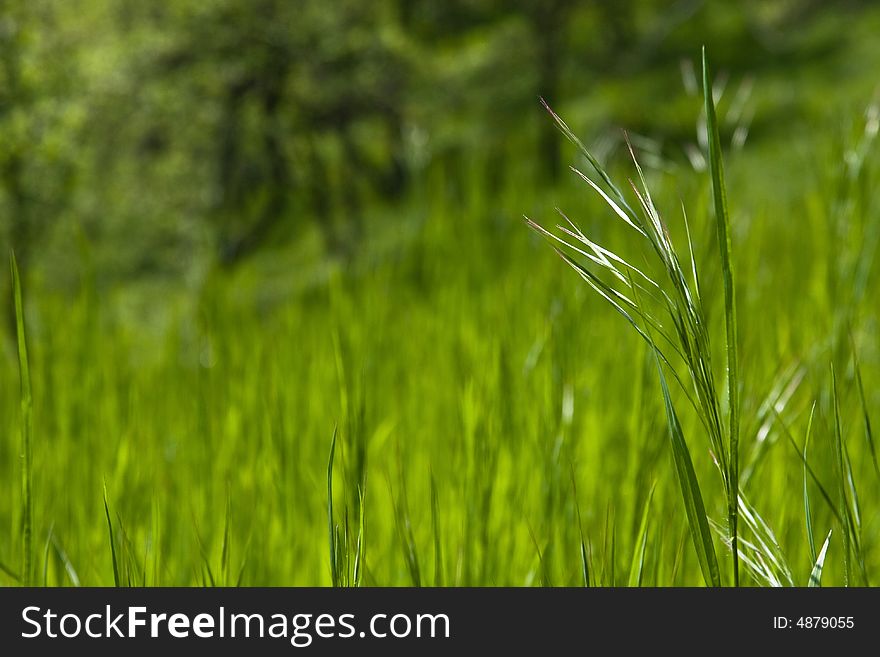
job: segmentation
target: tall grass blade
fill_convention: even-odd
[[[654,490],[653,485],[644,504],[644,508],[636,538],[635,546],[629,574],[628,583],[628,587],[636,587],[641,586],[648,532],[648,523]]]
[[[808,587],[821,587],[821,580],[826,556],[833,530],[830,530],[817,557],[809,578]]]
[[[543,553],[531,527],[532,526],[528,526],[528,532],[534,547],[538,560],[541,573],[541,585],[544,587],[552,587],[552,583],[544,557]]]
[[[33,551],[32,450],[33,420],[33,403],[21,284],[18,266],[14,252],[10,252],[10,264],[13,288],[20,382],[21,424],[21,461],[22,527],[22,552],[21,581],[26,586],[32,584],[34,558]]]
[[[15,582],[18,583],[21,581],[19,575],[7,565],[0,560],[0,572],[1,572]]]
[[[850,457],[848,444],[845,440],[843,443],[844,463],[846,468],[846,477],[847,487],[849,492],[850,508],[856,530],[860,532],[861,526],[861,506],[853,472],[852,463]]]
[[[689,449],[685,440],[679,420],[674,408],[660,356],[660,351],[657,347],[648,328],[646,335],[656,365],[661,386],[675,467],[685,507],[687,520],[704,581],[709,586],[721,587],[721,580],[711,530],[700,487],[697,479]],[[637,290],[634,290],[640,309],[641,305]]]
[[[737,339],[737,324],[731,230],[727,203],[719,132],[712,92],[712,84],[705,46],[702,53],[704,97],[709,147],[709,166],[711,175],[717,234],[720,252],[725,304],[725,311],[729,426],[728,445],[728,520],[733,560],[733,577],[735,586],[739,585],[737,531],[739,480],[739,406],[738,391],[739,385]]]
[[[613,182],[608,174],[595,157],[562,119],[549,105],[544,98],[539,98],[540,102],[544,108],[551,116],[558,128],[568,140],[576,146],[581,153],[587,160],[603,181],[611,190],[615,198],[622,207],[628,212],[631,217],[636,217],[636,214],[629,205],[623,195]]]
[[[103,488],[103,500],[108,529],[114,580],[114,584],[117,588],[121,586],[120,579],[118,558],[117,557],[116,544],[112,520],[109,508],[107,490],[105,481]]]
[[[48,578],[49,558],[54,525],[54,523],[50,528],[44,545],[43,556],[42,587],[48,587]]]
[[[855,375],[859,396],[863,418],[866,441],[869,449],[874,471],[878,479],[880,479],[880,465],[878,461],[877,453],[864,389],[859,361],[854,344],[853,345],[853,359]]]
[[[365,492],[359,485],[357,490],[358,496],[358,520],[359,524],[356,545],[355,561],[353,567],[353,585],[357,587],[361,586],[362,576],[366,546],[365,539]]]
[[[743,522],[740,538],[741,547],[740,558],[752,570],[752,574],[757,576],[758,581],[762,581],[772,586],[794,586],[795,582],[789,563],[774,533],[755,507],[741,494],[738,501],[740,518]]]
[[[193,528],[202,561],[203,575],[203,586],[216,587],[217,583],[211,567],[211,563],[210,552],[202,539],[198,529],[198,525],[194,515],[193,517]]]
[[[336,444],[338,431],[338,427],[334,427],[330,448],[327,469],[327,504],[328,526],[329,549],[331,573],[331,582],[334,587],[339,586],[339,577],[337,561],[337,545],[335,527],[333,503],[333,468]]]
[[[161,560],[161,519],[158,501],[154,496],[151,506],[152,515],[150,541],[153,547],[152,554],[152,563],[151,567],[152,573],[152,586],[160,586]]]
[[[409,509],[408,496],[400,456],[398,451],[398,467],[399,497],[394,501],[395,519],[399,537],[404,553],[405,561],[410,577],[412,586],[421,587],[421,572],[416,544]]]
[[[612,517],[611,524],[611,535],[609,552],[610,556],[606,556],[606,560],[610,561],[610,575],[608,581],[608,585],[613,586],[617,586],[617,555],[616,524]]]
[[[694,299],[696,308],[701,311],[702,309],[702,297],[699,277],[696,262],[696,256],[693,244],[687,213],[683,201],[681,208],[685,227],[688,246],[689,259],[694,286]]]
[[[657,366],[663,395],[675,466],[694,545],[705,583],[711,586],[721,586],[719,570],[710,528],[701,492],[692,461],[679,421],[673,406],[665,376],[658,359]]]
[[[811,506],[808,487],[808,450],[813,424],[814,414],[816,406],[814,402],[811,408],[803,450],[803,490],[805,521],[807,535],[811,558],[814,563],[817,559],[817,555],[813,531]]]
[[[230,551],[230,497],[227,489],[223,537],[221,552],[221,581],[224,586],[228,586],[228,570]]]
[[[248,545],[245,551],[245,555],[243,559],[240,567],[238,573],[234,586],[237,588],[242,586],[244,575],[248,562],[248,553],[249,545],[250,541],[248,541]]]
[[[578,527],[580,543],[579,547],[580,551],[582,582],[584,587],[591,587],[591,569],[589,563],[589,557],[584,532],[580,507],[577,495],[577,491],[573,466],[571,466],[570,473]]]
[[[851,554],[851,536],[849,524],[850,516],[846,493],[846,480],[839,404],[836,375],[832,363],[831,368],[833,416],[833,446],[836,459],[836,473],[838,481],[838,504],[840,519],[843,525],[842,529],[844,545],[844,585],[848,587],[852,579]]]
[[[61,561],[73,587],[80,587],[81,583],[76,570],[66,552],[63,548],[54,532],[51,535],[51,542],[57,556]]]
[[[441,587],[444,582],[442,541],[440,533],[440,525],[439,502],[436,484],[433,472],[431,472],[430,481],[431,513],[431,524],[434,548],[434,586]]]
[[[580,527],[580,546],[581,571],[583,586],[586,587],[591,587],[591,580],[590,576],[591,568],[589,562],[589,555],[582,527]]]

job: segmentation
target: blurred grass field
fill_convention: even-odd
[[[522,216],[553,224],[559,206],[590,238],[649,269],[649,252],[598,196],[574,174],[544,183],[535,160],[524,156],[547,117],[537,102],[503,149],[427,164],[400,201],[364,209],[363,236],[350,260],[326,255],[317,229],[307,229],[295,243],[271,244],[237,269],[207,268],[193,279],[105,282],[100,274],[107,255],[72,228],[61,250],[79,273],[66,285],[53,284],[53,265],[21,267],[33,414],[30,524],[22,481],[22,394],[15,335],[4,337],[0,375],[0,583],[50,585],[583,585],[703,586],[676,477],[656,365],[647,345],[528,228]],[[822,585],[872,585],[880,578],[880,476],[871,432],[880,420],[880,345],[878,341],[880,213],[876,71],[880,50],[870,37],[880,15],[866,8],[846,50],[824,60],[753,71],[746,107],[756,117],[742,147],[724,148],[739,318],[740,485],[769,531],[746,536],[758,570],[743,568],[742,583],[807,585],[828,532]],[[597,131],[602,115],[629,129],[650,190],[677,248],[688,251],[681,206],[687,211],[715,364],[724,364],[724,303],[708,172],[685,153],[699,146],[700,93],[689,93],[675,60],[622,82],[604,81],[589,95],[550,103],[600,156],[617,182],[637,177],[618,129]],[[710,518],[724,528],[728,504],[698,417],[674,385],[671,392]],[[743,116],[726,121],[744,75],[734,75],[718,101],[724,146],[729,147]],[[725,585],[731,582],[723,528],[713,538]],[[841,29],[831,19],[813,28],[816,42]],[[648,115],[666,127],[661,139],[640,123]],[[573,147],[563,147],[564,162],[587,166]],[[675,87],[667,100],[651,101],[657,86]],[[15,318],[11,292],[2,306]]]

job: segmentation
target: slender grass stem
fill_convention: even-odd
[[[728,521],[731,544],[733,578],[734,586],[739,586],[738,531],[739,455],[739,391],[737,317],[731,231],[726,195],[719,131],[712,91],[712,83],[705,47],[702,54],[704,97],[709,147],[709,158],[717,233],[724,290],[727,365],[728,407],[728,473],[727,477],[728,511]]]
[[[10,253],[10,262],[13,285],[20,382],[21,416],[21,448],[22,533],[22,547],[21,582],[26,586],[32,584],[33,556],[32,451],[33,417],[33,404],[22,295],[20,276],[15,255]]]

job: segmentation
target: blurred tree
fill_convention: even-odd
[[[522,10],[529,24],[532,37],[537,45],[537,94],[552,103],[560,98],[561,77],[566,56],[569,52],[566,39],[572,12],[581,4],[575,0],[529,0],[522,4]],[[548,120],[541,124],[539,144],[544,170],[553,178],[558,177],[561,160],[561,140],[554,124]],[[625,1],[620,3],[621,9],[629,3]]]
[[[478,40],[484,43],[479,65],[508,88],[502,92],[489,88],[490,93],[470,83],[468,67],[462,67],[454,83],[464,89],[464,93],[485,95],[489,102],[484,114],[493,113],[494,124],[508,133],[511,127],[500,118],[495,106],[502,99],[506,100],[504,116],[522,116],[514,107],[531,114],[537,106],[537,97],[541,96],[552,102],[560,97],[567,64],[574,55],[568,35],[574,12],[590,8],[592,4],[568,0],[523,0],[517,3],[509,3],[498,0],[414,0],[401,2],[401,15],[405,25],[435,47],[442,47],[450,38],[461,41]],[[537,149],[540,161],[539,171],[552,177],[558,175],[561,159],[559,134],[550,121],[542,121],[539,129]]]
[[[78,104],[72,100],[77,78],[76,68],[70,55],[73,44],[58,27],[55,6],[47,0],[3,0],[0,16],[0,242],[4,247],[4,259],[10,249],[14,250],[21,270],[27,273],[38,259],[53,227],[61,220],[70,216],[69,201],[76,182],[78,169],[76,135],[82,118]],[[10,302],[10,281],[8,276],[0,276],[0,295],[7,310],[7,326],[14,334],[14,316]]]
[[[70,143],[63,135],[76,119],[66,96],[75,73],[65,58],[67,45],[56,29],[51,5],[43,0],[4,0],[0,21],[0,220],[6,243],[15,250],[22,267],[26,266],[32,251],[53,214],[59,211],[62,197],[71,187],[74,166]]]
[[[212,261],[233,265],[265,246],[293,239],[308,221],[319,227],[328,252],[347,256],[357,247],[365,213],[403,194],[420,167],[437,166],[451,190],[478,189],[486,199],[502,188],[511,166],[525,166],[542,177],[555,176],[562,160],[559,135],[537,108],[537,95],[555,104],[581,97],[600,98],[604,111],[649,134],[676,112],[675,107],[646,112],[625,93],[591,95],[611,75],[621,87],[651,67],[675,72],[677,62],[710,38],[719,64],[733,72],[789,63],[812,48],[817,60],[830,51],[827,43],[813,36],[807,45],[791,35],[829,11],[815,0],[747,0],[741,3],[641,0],[519,0],[333,0],[181,0],[153,4],[138,0],[2,0],[0,7],[0,241],[15,248],[25,271],[39,249],[41,266],[61,278],[76,279],[75,233],[94,254],[97,268],[109,279],[156,277],[195,282]],[[858,11],[857,0],[839,0],[833,6]]]
[[[294,210],[315,216],[331,251],[346,250],[346,232],[355,232],[360,221],[363,184],[382,195],[395,196],[403,190],[405,175],[402,144],[407,70],[405,51],[382,2],[303,0],[293,3],[276,0],[258,0],[245,4],[228,0],[187,3],[181,21],[171,21],[176,44],[154,62],[156,77],[198,78],[203,102],[209,102],[217,109],[213,125],[216,165],[216,191],[220,260],[231,264],[260,246],[274,233],[290,234]],[[343,207],[333,206],[341,198]]]

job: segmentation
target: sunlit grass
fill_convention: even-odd
[[[726,585],[871,584],[880,568],[880,488],[874,439],[880,359],[877,343],[877,182],[876,131],[870,110],[843,137],[834,125],[819,127],[808,146],[821,155],[795,172],[797,195],[767,189],[786,153],[751,155],[752,140],[725,162],[727,205],[721,203],[720,154],[705,153],[708,167],[635,168],[641,158],[598,162],[583,139],[581,154],[570,152],[576,172],[557,188],[540,186],[522,162],[489,194],[497,162],[475,163],[465,189],[442,167],[430,170],[400,217],[413,235],[343,271],[328,264],[313,284],[274,298],[264,285],[242,295],[240,281],[218,272],[193,298],[157,303],[137,322],[122,320],[113,294],[85,276],[77,294],[61,296],[24,271],[24,295],[4,300],[17,334],[2,354],[0,477],[0,583],[127,585]],[[592,289],[567,273],[545,244],[516,220],[520,215],[547,216],[555,205],[567,212],[554,236],[574,247],[565,256]]]

